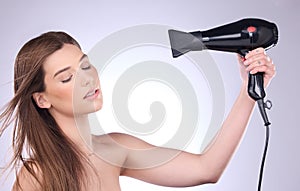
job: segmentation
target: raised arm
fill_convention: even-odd
[[[241,76],[243,81],[240,92],[228,116],[224,122],[219,132],[214,140],[203,154],[194,154],[176,150],[156,147],[134,137],[126,135],[118,134],[112,135],[114,140],[127,149],[126,154],[126,159],[123,165],[123,170],[120,175],[128,176],[148,182],[159,185],[175,187],[180,187],[193,186],[208,183],[213,183],[217,182],[228,163],[239,143],[247,126],[249,120],[255,103],[247,94],[247,73],[265,72],[264,78],[266,87],[275,74],[275,68],[270,58],[266,56],[264,49],[257,49],[250,52],[246,57],[246,61],[239,58],[241,70]],[[171,159],[166,161],[162,159]]]

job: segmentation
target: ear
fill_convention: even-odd
[[[51,107],[51,103],[48,100],[46,96],[43,92],[34,92],[32,96],[34,100],[38,107],[46,109],[49,109]]]

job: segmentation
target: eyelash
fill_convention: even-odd
[[[62,83],[66,83],[70,81],[71,81],[71,80],[73,76],[72,74],[70,77],[66,79],[61,81]]]
[[[62,83],[66,83],[70,81],[71,81],[71,80],[73,76],[72,74],[70,77],[66,79],[61,81]],[[91,68],[91,67],[90,63],[88,66],[80,68],[83,70],[87,70]]]
[[[87,70],[91,68],[91,64],[87,64],[89,65],[81,68],[83,70]]]

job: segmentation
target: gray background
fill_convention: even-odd
[[[259,17],[275,22],[279,27],[279,44],[268,52],[277,67],[277,75],[267,91],[268,98],[272,100],[274,106],[269,113],[269,117],[272,123],[271,128],[271,137],[269,151],[266,163],[263,184],[263,190],[269,191],[284,190],[300,190],[299,180],[300,164],[299,166],[300,156],[298,147],[300,130],[298,124],[299,91],[296,83],[299,66],[297,57],[299,38],[299,18],[300,2],[296,0],[255,0],[249,1],[243,0],[211,1],[191,0],[181,1],[177,0],[153,1],[148,0],[140,1],[135,0],[117,1],[57,1],[59,0],[45,2],[30,0],[26,1],[0,1],[0,21],[1,25],[0,48],[1,53],[0,60],[0,84],[1,88],[0,105],[3,106],[12,96],[13,62],[20,47],[29,39],[49,30],[63,30],[68,32],[76,38],[82,46],[84,51],[88,52],[99,40],[116,31],[131,26],[142,24],[159,24],[172,26],[189,31],[200,29],[202,30],[233,21],[246,17]],[[264,127],[256,109],[243,140],[219,182],[213,185],[205,185],[195,188],[182,190],[242,190],[247,191],[256,190],[258,173],[264,141]],[[231,54],[211,53],[221,71],[226,93],[226,111],[230,108],[239,90],[240,80],[235,56]],[[0,141],[0,157],[1,167],[8,160],[5,154],[10,141],[10,132],[6,132]],[[141,185],[138,190],[168,190],[164,188],[155,187],[128,179],[128,182]],[[13,180],[10,176],[5,183],[1,177],[1,190],[9,190]],[[122,184],[125,190],[127,178]]]

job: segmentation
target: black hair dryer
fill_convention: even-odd
[[[244,57],[249,51],[259,47],[265,48],[266,50],[276,45],[278,41],[278,29],[275,24],[261,19],[251,18],[247,18],[208,30],[204,31],[184,32],[173,30],[168,30],[173,57],[178,57],[190,51],[199,51],[207,49],[220,51],[233,52],[238,53]],[[257,102],[263,119],[266,126],[270,125],[266,112],[266,108],[270,109],[272,105],[270,101],[264,102],[265,92],[264,90],[263,73],[257,73],[253,75],[249,73],[248,92],[249,96]]]

